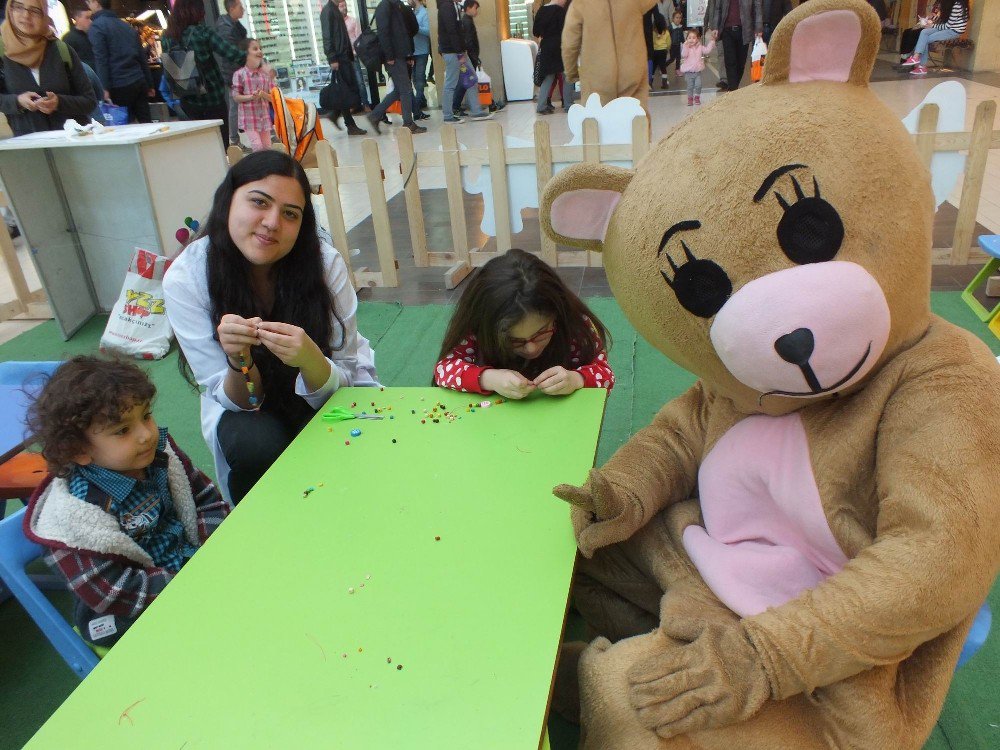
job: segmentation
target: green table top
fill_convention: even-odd
[[[484,397],[431,388],[355,388],[338,391],[328,405],[381,410],[386,419],[327,423],[317,416],[153,605],[25,747],[172,750],[206,748],[534,748],[539,746],[576,553],[567,505],[550,494],[558,482],[582,483],[593,462],[607,393],[587,388],[565,398],[537,397],[467,410]],[[424,415],[440,402],[457,418],[439,416]]]

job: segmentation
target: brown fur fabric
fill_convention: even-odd
[[[602,634],[581,657],[579,671],[584,747],[636,749],[921,748],[940,711],[967,632],[1000,567],[1000,442],[995,424],[1000,404],[996,361],[982,342],[929,312],[931,228],[934,210],[928,176],[899,120],[880,103],[867,86],[879,39],[878,18],[862,0],[811,0],[787,15],[771,39],[764,82],[730,94],[681,123],[633,171],[595,165],[571,166],[552,179],[542,199],[542,227],[560,243],[603,250],[609,281],[619,303],[639,332],[669,357],[699,376],[699,384],[664,408],[581,487],[559,486],[555,494],[570,501],[581,551],[575,601],[589,624]],[[846,563],[784,601],[740,616],[704,576],[716,560],[693,560],[685,529],[708,527],[714,509],[706,506],[705,461],[739,426],[800,422],[822,519]],[[738,358],[718,330],[729,306],[776,279],[800,272],[829,273],[829,290],[818,288],[831,318],[864,303],[837,275],[847,266],[870,280],[886,307],[884,336],[857,379],[802,395],[764,395],[736,365]],[[842,222],[842,239],[832,257],[794,257],[780,231],[790,212],[772,193],[788,201],[828,202]],[[693,314],[676,291],[684,268],[700,262],[721,268],[731,285],[720,310]],[[856,53],[839,66],[801,57],[830,31],[856,38]],[[603,238],[573,236],[575,199],[592,214],[612,205]],[[776,292],[758,312],[776,319],[775,336],[798,327],[789,300]],[[767,465],[788,455],[767,443],[752,447],[780,481],[795,475],[795,466]],[[665,229],[684,221],[698,222],[664,243]],[[804,230],[805,220],[796,229],[828,239],[833,222]],[[867,337],[866,318],[843,335]],[[766,192],[762,180],[793,164]],[[759,318],[749,314],[742,323],[751,338]],[[817,332],[814,357],[830,344]]]
[[[585,104],[591,93],[599,94],[603,105],[618,97],[632,97],[638,99],[646,110],[648,101],[647,64],[642,23],[642,16],[656,4],[656,0],[574,0],[568,7],[562,40],[564,70],[569,81],[581,80],[581,101]]]

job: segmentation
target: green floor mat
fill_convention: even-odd
[[[4,716],[0,750],[20,748],[77,684],[76,679],[14,600],[0,603],[0,716]],[[610,397],[598,450],[598,465],[604,462],[630,435],[648,424],[659,408],[694,383],[694,378],[661,355],[638,336],[612,298],[596,298],[587,301],[609,329],[615,343],[609,354],[617,383]],[[442,305],[404,307],[397,304],[362,303],[358,311],[358,328],[372,341],[380,380],[388,386],[427,386],[452,309]],[[1000,673],[1000,646],[994,634],[977,656],[957,673],[940,720],[925,749],[986,750],[1000,746],[1000,691],[993,676]],[[179,375],[176,348],[163,361],[144,363],[158,388],[155,415],[199,467],[212,474],[211,456],[201,437],[198,396]],[[64,343],[54,322],[47,322],[0,346],[0,360],[52,360],[96,351],[106,318],[93,319],[70,341]],[[1000,355],[1000,343],[953,292],[932,293],[934,311],[985,340]],[[576,727],[553,718],[551,737],[553,750],[576,747]],[[1000,612],[1000,587],[994,587],[990,599],[994,612]],[[68,595],[56,595],[59,606],[68,612]]]

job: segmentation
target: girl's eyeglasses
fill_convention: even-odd
[[[510,344],[513,349],[522,348],[531,343],[540,343],[555,334],[556,326],[554,323],[552,325],[538,332],[530,338],[524,339],[514,338],[510,339]]]
[[[36,7],[29,7],[17,2],[11,2],[9,6],[9,12],[26,14],[36,19],[41,19],[44,15],[43,11]]]

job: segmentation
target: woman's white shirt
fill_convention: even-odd
[[[206,442],[213,451],[220,490],[228,497],[228,468],[216,435],[218,421],[225,410],[238,411],[243,409],[226,396],[224,385],[229,369],[225,353],[216,338],[216,328],[212,321],[207,279],[208,237],[203,237],[189,245],[173,262],[165,276],[163,285],[167,318],[202,391],[201,402],[202,430]],[[374,353],[368,340],[358,332],[356,316],[358,303],[344,260],[340,253],[326,242],[320,242],[326,283],[333,296],[336,311],[343,323],[343,328],[334,320],[330,358],[331,372],[328,381],[316,391],[309,391],[300,372],[295,382],[295,393],[300,396],[314,409],[320,408],[339,387],[346,386],[378,386]]]

